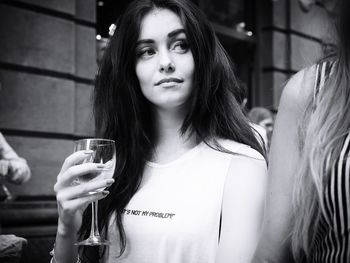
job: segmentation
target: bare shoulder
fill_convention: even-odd
[[[242,200],[243,203],[251,207],[260,206],[264,200],[266,191],[268,175],[266,162],[263,156],[256,150],[246,145],[242,145],[238,150],[237,154],[232,156],[227,175],[225,185],[225,191],[224,198],[228,198],[231,200]]]
[[[233,140],[225,139],[220,139],[218,140],[217,140],[222,147],[227,150],[228,150],[236,155],[236,156],[241,157],[249,157],[265,161],[264,157],[257,151],[250,147],[249,145],[237,142]]]
[[[254,162],[261,163],[265,165],[266,165],[266,161],[262,154],[261,154],[250,146],[246,144],[240,143],[233,140],[225,139],[220,139],[216,141],[220,144],[221,148],[222,147],[226,150],[230,151],[232,153],[231,156],[231,166],[233,162],[235,164],[248,163],[256,163]]]
[[[237,153],[238,155],[237,157],[241,159],[249,161],[250,160],[254,160],[260,163],[262,162],[262,163],[266,164],[266,161],[262,154],[258,152],[258,151],[247,145],[243,144],[241,144],[242,146],[238,149]]]
[[[289,110],[295,111],[299,111],[305,109],[309,101],[310,96],[312,96],[315,79],[316,66],[315,65],[308,68],[303,69],[294,75],[288,82],[284,88],[281,98],[280,103],[280,107],[283,107]]]
[[[267,164],[265,158],[256,150],[249,146],[244,144],[240,144],[240,147],[236,151],[234,155],[232,156],[228,172],[228,177],[232,178],[236,181],[237,180],[241,181],[242,180],[254,184],[258,183],[259,185],[263,181],[265,181],[267,177]]]

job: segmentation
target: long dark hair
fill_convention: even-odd
[[[337,0],[336,6],[333,18],[337,32],[337,46],[332,54],[321,60],[321,63],[325,61],[329,60],[334,64],[332,73],[325,83],[318,96],[316,109],[313,109],[314,102],[312,96],[310,96],[309,102],[299,129],[300,143],[300,158],[299,169],[296,174],[293,201],[295,218],[292,235],[292,246],[293,254],[298,263],[304,260],[310,260],[312,245],[316,238],[318,223],[321,217],[322,212],[325,213],[324,200],[324,191],[329,179],[330,172],[340,155],[346,135],[348,135],[350,126],[350,20],[349,12],[350,10],[350,1],[346,0]]]
[[[228,56],[219,42],[212,27],[201,11],[189,1],[183,0],[139,0],[133,2],[119,19],[116,25],[116,30],[105,51],[97,76],[94,97],[94,111],[98,136],[115,140],[117,145],[117,164],[114,176],[115,182],[109,189],[110,195],[100,202],[99,213],[99,223],[101,229],[106,229],[109,217],[115,212],[120,241],[120,255],[124,252],[126,240],[122,222],[122,216],[123,210],[138,189],[142,178],[145,163],[152,155],[154,148],[154,123],[149,103],[141,92],[135,69],[136,56],[135,51],[143,17],[152,10],[158,8],[163,8],[173,11],[182,21],[195,63],[194,86],[193,91],[189,99],[189,110],[184,120],[181,130],[182,134],[194,134],[201,140],[209,144],[209,140],[214,141],[213,148],[221,148],[214,138],[225,138],[249,145],[264,156],[264,152],[235,98],[241,93]],[[86,261],[96,260],[96,251],[89,253],[94,248],[83,248],[84,252],[79,254]],[[80,232],[82,236],[88,235],[90,219],[88,208]]]

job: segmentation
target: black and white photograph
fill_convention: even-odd
[[[350,0],[0,0],[0,263],[350,263]]]

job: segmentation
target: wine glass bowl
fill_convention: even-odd
[[[95,163],[103,165],[99,172],[91,173],[86,174],[78,177],[74,182],[74,184],[82,184],[93,181],[104,179],[108,179],[113,178],[114,171],[116,158],[115,155],[115,145],[114,141],[105,139],[82,139],[74,142],[74,151],[78,151],[85,150],[92,151],[91,154],[87,155],[82,163]],[[107,187],[104,187],[92,192],[89,192],[89,194],[93,194],[104,190]]]

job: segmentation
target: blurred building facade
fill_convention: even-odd
[[[72,140],[87,136],[92,136],[94,132],[90,100],[96,69],[96,7],[95,0],[32,0],[14,1],[0,1],[0,80],[1,84],[0,99],[0,128],[7,140],[20,156],[26,158],[32,171],[32,180],[21,186],[7,185],[10,191],[17,196],[17,200],[7,204],[0,202],[0,222],[2,234],[11,233],[27,238],[29,242],[22,255],[22,262],[49,262],[50,258],[48,253],[52,248],[56,231],[57,215],[53,186],[64,158],[73,151]]]
[[[318,61],[324,54],[326,49],[334,43],[334,34],[330,17],[330,10],[325,7],[324,2],[335,2],[332,0],[325,1],[285,0],[266,0],[262,1],[255,1],[259,4],[257,14],[258,18],[257,29],[258,38],[257,51],[258,74],[257,78],[258,82],[254,103],[259,106],[263,106],[277,109],[279,101],[284,85],[289,78],[298,71],[305,67],[309,66]],[[303,1],[309,3],[307,11],[302,5]]]
[[[0,97],[0,129],[17,152],[27,160],[32,170],[32,180],[23,186],[8,186],[13,193],[18,196],[17,201],[7,204],[0,203],[0,221],[3,233],[13,233],[28,238],[29,244],[21,262],[48,262],[48,252],[52,246],[56,230],[57,214],[53,186],[64,158],[73,151],[72,141],[77,138],[94,136],[94,130],[90,99],[97,65],[96,60],[96,34],[100,31],[104,34],[99,27],[110,22],[107,18],[103,23],[103,6],[108,8],[108,1],[81,0],[0,0],[0,80],[1,84]],[[199,5],[211,20],[219,38],[235,63],[238,74],[247,88],[249,106],[262,106],[277,109],[283,87],[290,76],[299,70],[316,62],[321,56],[324,47],[333,42],[331,29],[328,25],[328,14],[322,3],[317,2],[307,10],[303,9],[298,0],[216,0],[214,5],[210,0],[193,1]],[[121,10],[129,1],[114,0],[115,6]]]

